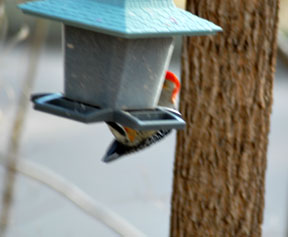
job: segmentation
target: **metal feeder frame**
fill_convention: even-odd
[[[160,96],[165,73],[168,67],[173,49],[173,37],[177,35],[201,35],[214,34],[222,30],[219,26],[176,7],[172,0],[83,0],[79,1],[71,0],[40,0],[20,4],[19,8],[25,13],[62,22],[64,26],[65,76],[64,94],[57,93],[51,94],[36,94],[31,97],[35,109],[59,116],[86,123],[91,123],[103,121],[120,123],[125,126],[140,130],[161,129],[181,129],[185,128],[185,122],[178,111],[174,111],[167,108],[157,107],[158,100]],[[139,72],[142,78],[136,77]],[[86,61],[80,62],[79,57]],[[133,98],[133,93],[138,96]]]

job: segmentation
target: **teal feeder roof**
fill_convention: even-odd
[[[208,21],[176,7],[171,0],[42,0],[38,1],[33,1],[18,5],[25,13],[50,19],[62,22],[66,24],[90,30],[124,38],[134,38],[163,37],[177,35],[201,35],[212,34],[223,30],[220,27]]]

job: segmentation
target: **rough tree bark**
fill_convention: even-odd
[[[187,123],[186,130],[178,133],[173,188],[171,227],[170,236],[260,236],[263,217],[266,156],[272,99],[273,78],[275,62],[276,46],[276,36],[278,17],[278,0],[261,0],[257,1],[245,0],[188,0],[186,5],[188,10],[221,26],[224,31],[216,36],[194,37],[184,39],[182,65],[182,85],[180,109]]]

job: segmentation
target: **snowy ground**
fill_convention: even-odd
[[[21,159],[31,160],[49,168],[72,182],[97,200],[120,214],[141,230],[148,236],[159,237],[168,236],[169,230],[170,197],[172,190],[172,175],[175,140],[175,133],[159,144],[142,152],[123,159],[110,165],[102,164],[101,159],[112,138],[107,128],[102,124],[86,125],[32,110],[31,106],[26,123],[21,152]],[[35,181],[19,175],[17,181],[17,185],[11,225],[8,232],[8,237],[46,237],[51,236],[58,237],[67,236],[71,237],[86,236],[117,236],[106,227],[81,211],[75,206],[60,195]],[[288,136],[288,77],[288,69],[280,64],[277,69],[274,93],[274,101],[268,158],[268,165],[266,195],[265,222],[263,228],[265,237],[275,236],[284,237],[288,211],[287,201],[288,193],[288,179],[287,175],[288,161],[288,148],[287,144]],[[26,49],[19,49],[14,51],[5,57],[1,57],[0,80],[0,151],[2,155],[5,150],[15,107],[28,59]],[[34,92],[55,92],[62,91],[63,76],[61,50],[47,48],[42,52],[37,74],[37,80]],[[176,59],[172,62],[173,71],[179,72],[178,64]],[[0,166],[0,177],[4,173]]]

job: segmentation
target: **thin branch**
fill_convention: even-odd
[[[26,75],[23,81],[22,92],[19,97],[18,106],[16,113],[15,119],[9,141],[6,160],[5,160],[7,167],[6,173],[4,179],[4,186],[2,205],[2,209],[0,219],[0,236],[4,237],[5,235],[10,217],[11,207],[13,201],[14,189],[16,174],[13,168],[17,166],[19,150],[20,148],[20,142],[22,134],[29,102],[29,96],[32,90],[35,79],[37,64],[39,60],[40,50],[43,43],[45,39],[47,30],[46,23],[41,20],[37,20],[34,34],[31,42],[31,46],[29,54],[29,63]]]
[[[68,181],[54,172],[38,164],[33,163],[26,160],[19,160],[16,167],[13,168],[17,171],[22,174],[47,186],[65,197],[74,204],[87,214],[91,216],[101,222],[115,232],[121,236],[136,237],[145,236],[142,232],[132,225],[122,217],[96,201],[71,182]]]
[[[2,59],[4,59],[11,51],[12,50],[21,42],[27,39],[29,35],[30,31],[29,26],[27,25],[22,25],[16,34],[9,39],[9,41],[5,42],[5,46],[2,51]]]
[[[5,41],[7,33],[8,27],[8,21],[6,13],[5,5],[5,1],[4,0],[0,0],[0,42],[3,43]]]

